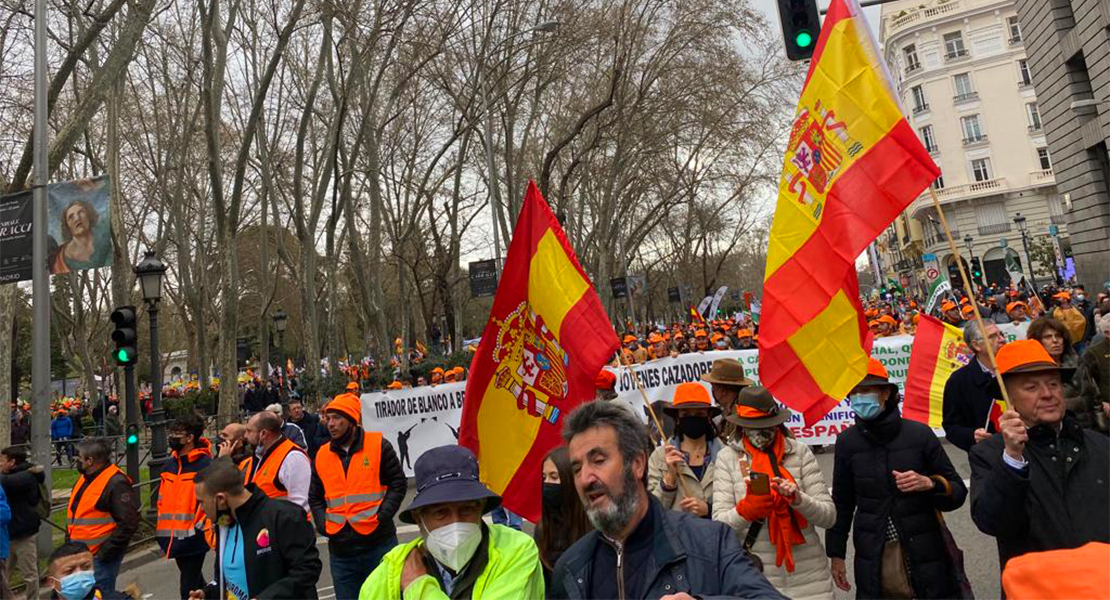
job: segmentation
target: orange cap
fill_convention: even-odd
[[[623,343],[626,343],[625,344],[637,341],[637,339],[635,336],[626,334],[624,338],[623,339]]]
[[[1071,301],[1071,294],[1066,291],[1061,291],[1053,296],[1054,299],[1065,300]]]
[[[430,373],[433,374],[439,373],[438,374],[442,375],[446,372],[440,367],[436,367],[432,369]]]
[[[361,401],[354,395],[345,393],[337,396],[325,407],[325,412],[336,412],[348,417],[357,424],[361,424]]]
[[[752,337],[752,332],[748,329],[744,328],[737,331],[737,338]]]
[[[1019,340],[1007,344],[1001,347],[994,358],[1000,374],[1004,375],[1013,372],[1029,372],[1043,370],[1053,370],[1059,368],[1057,363],[1048,353],[1040,342],[1036,340]]]
[[[897,326],[897,321],[893,317],[889,315],[884,315],[877,320],[881,323],[886,323],[893,326]]]
[[[615,386],[615,375],[610,371],[602,369],[595,378],[595,387],[600,390],[613,390]]]
[[[673,399],[673,404],[674,408],[694,408],[703,407],[708,408],[712,406],[712,402],[708,391],[705,386],[695,382],[680,383],[676,388]]]
[[[695,333],[695,337],[706,337],[707,335],[706,331],[705,331],[701,329],[697,329]]]
[[[648,338],[648,343],[653,344],[659,343],[664,341],[664,338],[659,335],[653,332]]]
[[[880,361],[874,358],[870,358],[868,365],[867,374],[885,379],[889,379],[888,372]]]
[[[970,304],[969,304],[962,306],[961,313],[965,315],[969,315],[974,313],[974,307]]]
[[[714,333],[710,338],[711,341],[715,343],[719,340],[723,339],[723,335],[719,333]]]
[[[956,304],[950,301],[946,301],[941,304],[941,311],[946,312],[957,308]]]
[[[346,390],[351,391],[358,391],[360,385],[356,382],[352,381],[346,385]]]
[[[1006,312],[1010,313],[1019,308],[1024,308],[1028,313],[1029,309],[1025,302],[1017,301],[1007,304],[1006,308]]]
[[[387,389],[394,390],[399,390],[403,388],[401,382],[394,380],[387,387]]]
[[[868,328],[873,328],[878,326],[880,321],[876,320],[870,320],[868,323]]]

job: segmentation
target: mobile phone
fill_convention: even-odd
[[[751,472],[750,474],[747,488],[750,493],[757,495],[766,495],[770,493],[770,479],[767,474],[758,472]]]

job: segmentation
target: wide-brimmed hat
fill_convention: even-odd
[[[714,360],[709,372],[701,376],[700,380],[710,383],[726,385],[743,386],[750,386],[754,383],[745,377],[743,366],[736,359],[728,358]]]
[[[502,498],[480,481],[478,460],[469,449],[459,445],[448,445],[430,449],[423,453],[417,460],[414,467],[416,494],[410,505],[398,515],[404,523],[416,524],[411,511],[427,506],[449,502],[484,501],[483,514],[500,506]]]
[[[753,385],[742,390],[734,407],[734,413],[725,417],[727,421],[741,427],[756,429],[776,427],[791,418],[791,411],[784,407],[780,407],[768,390],[761,386]]]
[[[889,386],[892,391],[892,395],[896,397],[899,391],[897,384],[890,382],[888,372],[879,360],[874,358],[870,358],[868,364],[867,373],[863,379],[853,387],[855,388],[863,386]]]
[[[663,412],[673,418],[678,418],[678,411],[682,409],[700,408],[709,410],[709,417],[713,418],[722,413],[721,409],[712,402],[709,392],[703,385],[695,382],[685,382],[677,386],[671,403],[663,405]]]
[[[1053,371],[1059,372],[1063,381],[1069,381],[1074,373],[1075,368],[1060,366],[1048,353],[1042,344],[1036,340],[1018,340],[1002,346],[995,354],[995,363],[1003,379],[1013,374]],[[992,378],[988,385],[988,392],[992,398],[1000,399],[1002,394],[998,384],[997,378]]]

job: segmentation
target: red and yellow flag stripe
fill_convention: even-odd
[[[922,315],[914,339],[905,387],[903,413],[906,418],[924,423],[935,429],[942,428],[944,390],[946,382],[954,371],[969,363],[973,355],[964,342],[960,329],[942,322],[932,316]]]

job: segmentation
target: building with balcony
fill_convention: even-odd
[[[1049,282],[1057,262],[1063,263],[1069,251],[1064,203],[1056,189],[1052,157],[1046,141],[1014,0],[903,0],[882,5],[880,31],[882,49],[909,122],[943,173],[932,187],[965,260],[975,257],[982,261],[986,283],[1008,284],[1007,259],[1024,267],[1031,263],[1039,284]],[[943,274],[955,260],[940,229],[937,212],[928,191],[915,200],[879,240],[880,258],[887,275],[919,290],[924,284],[924,265],[932,256]],[[1015,217],[1023,217],[1031,254],[1042,259],[1029,261]],[[1056,254],[1036,251],[1051,232],[1057,232],[1053,242],[1059,250]]]

